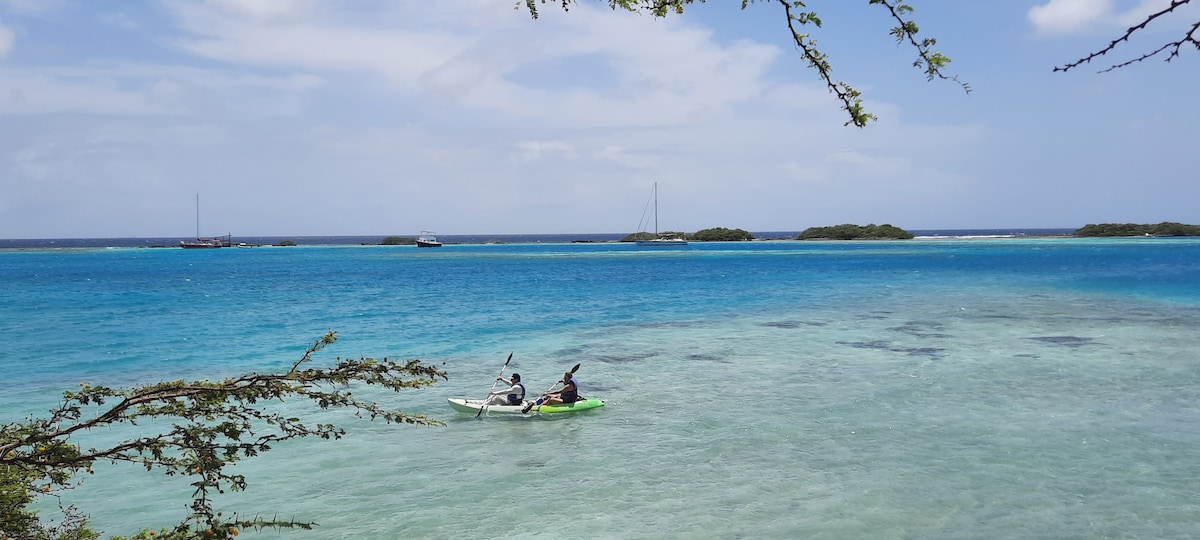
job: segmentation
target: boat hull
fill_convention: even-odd
[[[422,234],[416,238],[416,245],[420,248],[433,248],[442,246],[442,242],[438,241],[434,233],[427,231],[422,231]]]
[[[636,245],[640,246],[655,247],[688,246],[688,241],[681,239],[654,239],[652,240],[640,240],[636,241]]]
[[[180,241],[180,247],[186,249],[211,249],[224,247],[224,243],[218,239],[198,239],[194,242]]]
[[[522,406],[510,405],[497,405],[487,406],[484,414],[526,414],[541,413],[545,414],[574,412],[603,407],[606,402],[595,398],[591,398],[569,404],[545,405],[532,407],[527,413],[522,413]],[[483,400],[458,398],[448,398],[449,405],[456,411],[473,414],[477,414],[483,405]]]

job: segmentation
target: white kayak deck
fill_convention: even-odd
[[[596,398],[589,398],[569,404],[563,404],[534,406],[525,414],[540,413],[562,413],[586,410],[604,406],[604,401]],[[474,414],[479,413],[481,407],[484,407],[484,399],[448,398],[449,405],[456,411]],[[487,405],[483,414],[522,414],[523,406],[511,405]],[[531,403],[527,400],[525,404]]]

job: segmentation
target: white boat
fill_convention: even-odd
[[[652,239],[640,240],[636,241],[637,246],[655,246],[659,247],[674,246],[681,246],[689,244],[685,239],[672,236],[667,237],[661,237]]]
[[[422,231],[422,234],[416,240],[417,247],[427,248],[436,247],[440,247],[444,244],[438,241],[434,233],[427,231]]]
[[[655,182],[653,190],[653,210],[654,232],[654,238],[650,239],[637,240],[636,245],[641,246],[666,247],[687,245],[688,243],[685,239],[674,235],[663,235],[658,232],[658,224],[657,215],[658,211],[657,194],[657,183]]]
[[[180,247],[186,249],[200,249],[219,248],[226,247],[224,241],[219,238],[198,238],[194,241],[180,241]]]
[[[533,406],[527,411],[523,412],[524,406],[530,404],[526,400],[524,405],[487,405],[483,414],[506,414],[561,413],[573,412],[603,407],[606,402],[595,398],[589,398],[569,404],[564,404]],[[448,402],[453,409],[459,412],[477,414],[484,405],[485,400],[458,398],[448,398]]]

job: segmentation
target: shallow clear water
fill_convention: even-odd
[[[286,368],[325,330],[337,330],[341,339],[323,355],[420,358],[443,366],[451,379],[428,389],[383,398],[395,407],[444,419],[447,427],[419,428],[357,422],[341,413],[300,411],[344,423],[351,435],[339,442],[301,441],[238,464],[251,489],[217,501],[224,508],[317,521],[321,528],[285,537],[424,538],[735,538],[1192,537],[1200,524],[1200,362],[1200,239],[1054,239],[702,243],[657,252],[619,244],[457,245],[434,250],[377,246],[316,246],[217,250],[109,249],[0,252],[0,322],[8,338],[0,358],[8,384],[0,392],[0,419],[43,412],[79,381],[116,385]],[[109,465],[69,495],[110,535],[179,521],[190,492],[182,481]],[[603,409],[556,417],[475,419],[449,410],[446,397],[482,397],[509,353],[531,389],[542,390],[577,361],[583,393],[609,401]]]

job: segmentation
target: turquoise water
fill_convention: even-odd
[[[0,251],[0,326],[6,329],[0,420],[44,412],[79,381],[116,385],[286,368],[323,332],[337,330],[341,339],[321,356],[419,358],[446,368],[451,379],[428,389],[381,397],[396,408],[444,419],[447,427],[421,428],[359,422],[341,413],[299,410],[313,417],[340,421],[351,433],[342,441],[300,441],[237,465],[251,488],[216,501],[224,508],[317,521],[321,527],[288,538],[933,538],[1193,537],[1200,524],[1200,280],[1200,239],[1005,239],[960,241],[698,243],[656,252],[621,244],[455,245],[436,250],[359,245],[207,250],[91,249]],[[92,514],[95,526],[115,535],[179,521],[190,493],[185,482],[123,466],[104,466],[64,497]],[[511,365],[536,392],[577,362],[583,393],[608,400],[607,407],[574,416],[475,419],[450,410],[446,397],[483,397],[510,351]],[[97,440],[115,439],[119,433],[93,433]],[[243,537],[278,537],[249,530]]]

